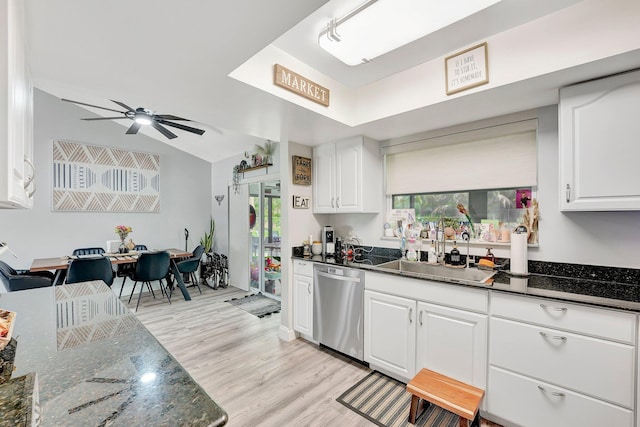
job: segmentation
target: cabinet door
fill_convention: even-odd
[[[335,207],[336,169],[335,148],[335,144],[325,144],[314,148],[313,153],[313,167],[312,171],[313,181],[313,201],[314,213],[335,213]]]
[[[358,212],[362,211],[362,154],[363,148],[361,136],[359,138],[349,141],[336,143],[336,169],[337,173],[336,188],[336,204],[337,212]]]
[[[416,349],[415,336],[416,302],[408,299],[370,291],[365,291],[365,307],[364,312],[365,320],[364,331],[365,359],[373,369],[377,369],[400,380],[409,381],[415,373],[415,353]]]
[[[294,275],[293,289],[294,301],[293,311],[294,317],[294,330],[310,337],[313,335],[313,287],[312,278],[299,275]]]
[[[430,304],[418,302],[417,349],[416,372],[422,368],[426,368],[475,386],[484,389],[486,385],[487,319],[486,315]]]
[[[640,131],[640,72],[636,71],[560,89],[559,114],[561,210],[640,210],[640,170],[637,166],[637,160],[640,156],[640,145],[636,139]]]
[[[0,108],[0,152],[1,169],[7,172],[0,179],[0,206],[7,207],[32,207],[32,201],[28,198],[33,192],[33,187],[30,183],[34,170],[25,160],[31,161],[32,141],[32,88],[26,64],[23,1],[11,0],[2,5],[2,10],[0,16],[0,27],[7,27],[6,36],[0,47],[0,63],[4,62],[6,67],[0,73],[0,99],[5,98],[4,106]]]

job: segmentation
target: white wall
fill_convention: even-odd
[[[190,231],[189,249],[198,244],[201,236],[208,230],[211,213],[211,164],[144,135],[125,135],[126,128],[111,121],[81,121],[82,117],[92,117],[91,113],[72,104],[63,102],[44,92],[35,90],[34,162],[36,169],[37,192],[35,196],[33,209],[21,210],[0,210],[0,240],[6,241],[17,255],[17,259],[6,253],[1,258],[16,268],[28,268],[34,258],[62,256],[71,253],[74,248],[100,246],[104,247],[107,240],[118,239],[113,227],[120,224],[131,226],[133,230],[129,237],[136,243],[145,244],[151,248],[184,248],[184,227]],[[159,154],[161,177],[161,205],[159,213],[52,212],[52,139],[61,139],[101,146],[115,147],[136,151]]]
[[[640,212],[580,212],[564,213],[559,210],[560,191],[558,165],[558,132],[557,105],[539,108],[535,114],[538,118],[538,187],[537,196],[540,207],[539,236],[539,247],[529,249],[529,259],[542,261],[597,265],[617,267],[639,268],[640,224]],[[350,228],[358,235],[366,245],[397,248],[398,242],[380,239],[385,214],[380,214],[352,214],[316,215],[316,217],[328,218],[329,223],[335,227],[338,236],[345,236]],[[507,249],[498,249],[493,251],[498,256],[510,256]],[[484,253],[484,246],[475,248],[472,253]],[[594,169],[593,174],[601,173]]]

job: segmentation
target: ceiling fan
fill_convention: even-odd
[[[123,114],[123,116],[111,117],[83,118],[82,120],[92,121],[97,120],[112,120],[129,119],[134,121],[125,134],[136,134],[142,126],[150,125],[170,140],[178,136],[164,126],[168,126],[200,135],[204,134],[204,130],[173,122],[176,121],[191,121],[191,120],[167,114],[157,114],[152,110],[140,107],[134,109],[120,101],[110,100],[126,109],[126,111],[121,111],[62,98],[61,101],[69,102],[80,105],[107,110]]]

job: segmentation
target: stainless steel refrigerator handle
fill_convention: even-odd
[[[320,276],[328,278],[335,280],[350,282],[356,283],[360,283],[360,278],[356,277],[349,277],[341,276],[330,274],[316,270],[316,273]]]

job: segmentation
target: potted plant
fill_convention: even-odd
[[[262,159],[261,164],[264,165],[272,165],[272,157],[275,151],[276,144],[268,139],[264,146],[259,146],[261,145],[256,144],[256,154],[260,155]]]
[[[210,229],[209,233],[205,233],[203,237],[201,238],[200,243],[204,248],[205,249],[205,253],[211,253],[213,248],[213,242],[215,227],[215,222],[213,218],[211,216],[210,223]]]

